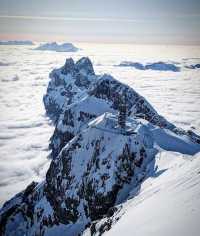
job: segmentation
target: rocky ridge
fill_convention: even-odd
[[[82,235],[87,228],[91,235],[101,235],[112,227],[112,223],[118,220],[115,213],[120,211],[121,205],[129,198],[129,192],[135,188],[139,189],[142,181],[154,171],[155,156],[160,147],[175,148],[171,145],[175,142],[179,144],[175,149],[178,153],[183,151],[182,147],[188,147],[185,152],[191,150],[196,152],[200,150],[199,136],[190,131],[186,131],[179,129],[158,114],[152,106],[141,96],[131,88],[121,83],[109,75],[96,75],[91,62],[88,58],[82,58],[75,63],[70,57],[62,68],[53,70],[50,74],[51,79],[47,89],[47,93],[44,97],[44,102],[47,113],[52,119],[55,125],[55,130],[50,141],[51,155],[52,160],[45,179],[42,183],[31,183],[26,189],[4,204],[0,212],[1,235],[60,235],[64,234],[72,236]],[[126,95],[127,114],[126,129],[122,131],[118,124],[118,113],[121,100]]]

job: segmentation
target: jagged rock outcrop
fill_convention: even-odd
[[[78,228],[80,233],[89,225],[94,221],[98,220],[111,213],[112,209],[119,194],[123,191],[123,187],[130,184],[139,185],[147,172],[147,166],[154,158],[156,151],[150,136],[144,140],[144,125],[131,119],[127,128],[127,133],[122,134],[120,129],[117,125],[117,117],[109,113],[106,113],[88,124],[87,128],[81,130],[62,150],[56,159],[52,161],[46,176],[46,181],[41,184],[32,183],[26,190],[9,202],[5,204],[1,213],[1,223],[5,225],[2,230],[2,235],[17,235],[21,234],[36,235],[48,235],[49,232],[60,225],[66,225],[66,227],[73,224],[74,227]],[[77,235],[74,230],[70,235]],[[134,132],[137,127],[138,132]]]
[[[147,146],[145,147],[141,137],[134,135],[124,135],[120,133],[120,129],[116,129],[117,123],[116,117],[106,114],[93,121],[84,131],[79,133],[70,143],[63,148],[57,159],[52,162],[47,174],[47,186],[49,199],[55,207],[54,211],[58,212],[58,217],[63,223],[76,222],[80,217],[86,219],[89,217],[92,221],[99,219],[106,214],[109,208],[113,207],[118,193],[125,183],[129,184],[134,175],[135,183],[139,182],[137,172],[143,173],[145,165],[154,157],[149,153],[153,153],[153,146]],[[67,196],[67,199],[63,198],[59,198],[60,194]]]
[[[91,61],[87,58],[84,57],[75,63],[72,58],[66,59],[65,65],[62,68],[53,70],[50,74],[51,79],[48,86],[46,95],[44,97],[44,103],[47,113],[52,119],[55,123],[57,121],[60,115],[65,109],[65,107],[73,103],[74,102],[78,101],[85,96],[88,88],[92,82],[94,83],[97,78],[94,73],[93,67]]]
[[[142,118],[157,126],[171,130],[177,134],[190,136],[194,142],[200,142],[199,137],[194,135],[190,132],[185,131],[178,128],[157,113],[153,107],[147,102],[147,100],[127,85],[121,83],[109,75],[105,74],[101,76],[95,75],[95,73],[91,61],[87,58],[83,57],[75,63],[72,58],[66,60],[65,64],[62,68],[54,70],[50,75],[51,80],[47,89],[47,93],[44,97],[44,102],[47,113],[55,122],[56,126],[53,136],[51,137],[50,148],[52,151],[52,158],[56,158],[56,157],[67,142],[73,138],[80,130],[85,125],[91,120],[100,115],[108,111],[116,114],[118,111],[121,97],[126,96],[127,111],[129,116],[137,116],[138,118]]]
[[[1,235],[10,236],[26,235],[35,236],[67,235],[72,236],[82,235],[87,227],[91,235],[100,235],[112,227],[112,223],[118,220],[114,213],[120,211],[120,204],[127,200],[130,192],[135,188],[139,189],[143,180],[154,171],[154,164],[155,156],[160,147],[169,150],[191,154],[200,151],[199,136],[191,131],[184,131],[177,128],[157,113],[153,107],[141,96],[131,88],[108,75],[99,76],[95,74],[91,61],[87,58],[82,58],[75,63],[71,58],[66,60],[65,64],[62,68],[53,70],[50,75],[51,80],[48,86],[47,93],[44,97],[44,102],[47,113],[53,120],[55,124],[55,130],[50,142],[52,160],[45,179],[42,183],[32,183],[26,189],[4,204],[0,212]],[[119,104],[121,97],[126,97],[127,113],[126,127],[122,130],[118,123]]]
[[[105,102],[110,102],[113,109],[118,110],[119,103],[120,97],[126,94],[127,102],[129,113],[134,112],[134,114],[141,115],[143,118],[148,119],[155,123],[160,123],[165,126],[175,127],[173,125],[166,121],[163,117],[159,116],[152,106],[141,96],[131,88],[128,86],[119,82],[111,76],[106,74],[102,76],[95,75],[93,67],[91,61],[87,58],[83,57],[75,63],[72,58],[66,60],[64,67],[59,69],[55,69],[50,75],[51,80],[47,89],[47,93],[44,97],[44,103],[48,114],[52,117],[54,121],[58,120],[60,114],[64,112],[69,107],[67,106],[79,100],[87,95],[96,97],[105,100]]]

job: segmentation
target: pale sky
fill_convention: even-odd
[[[200,44],[200,0],[0,0],[0,39],[27,39],[41,41],[92,42],[138,43],[191,44]]]

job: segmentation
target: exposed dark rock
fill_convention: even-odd
[[[71,73],[72,75],[75,71],[75,64],[72,58],[67,58],[64,66],[62,69],[62,73],[65,74]]]
[[[139,189],[141,183],[148,174],[148,166],[150,162],[154,171],[154,159],[157,151],[154,147],[155,138],[152,133],[152,129],[159,129],[164,128],[178,137],[185,136],[195,143],[200,143],[200,137],[190,130],[186,131],[179,129],[158,114],[152,106],[141,96],[131,88],[121,83],[109,75],[95,76],[91,61],[87,58],[82,58],[76,63],[71,59],[66,60],[65,66],[52,72],[50,81],[44,101],[47,112],[54,120],[56,128],[50,142],[52,160],[44,181],[40,184],[33,182],[23,191],[5,204],[0,213],[1,235],[5,236],[24,235],[34,236],[39,235],[49,235],[62,224],[62,228],[66,227],[74,235],[81,235],[85,228],[90,227],[91,235],[101,235],[106,231],[119,219],[118,212],[119,207],[116,203],[120,204],[128,198],[129,194],[128,190],[124,191],[127,187],[135,187]],[[126,95],[127,116],[125,120],[123,130],[118,126],[118,115],[120,99]]]
[[[76,62],[76,67],[78,70],[78,71],[82,72],[87,75],[92,75],[96,74],[94,72],[93,66],[91,60],[87,57],[82,57],[81,59]]]
[[[200,68],[200,64],[195,64],[193,65],[189,65],[185,66],[186,68],[191,69],[199,69]]]

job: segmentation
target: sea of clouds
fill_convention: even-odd
[[[50,120],[46,117],[42,99],[47,87],[49,80],[48,76],[51,70],[55,68],[63,65],[67,57],[72,57],[76,60],[83,56],[89,56],[93,62],[96,73],[109,73],[121,81],[131,86],[147,99],[157,110],[161,114],[176,125],[185,129],[195,128],[198,133],[200,129],[200,69],[190,69],[186,66],[200,63],[200,47],[184,46],[163,46],[141,45],[127,45],[81,44],[77,46],[83,49],[75,53],[65,52],[57,52],[39,51],[33,50],[35,46],[0,46],[0,153],[0,205],[15,194],[23,189],[32,181],[41,181],[44,177],[50,161],[47,157],[49,153],[48,144],[54,128]],[[168,63],[173,63],[181,68],[179,72],[168,71],[144,70],[140,70],[130,67],[117,67],[123,61],[139,62],[144,64],[162,61]]]

